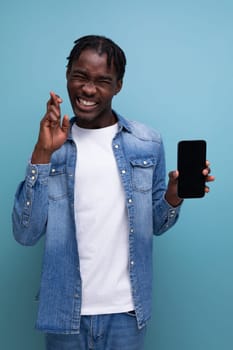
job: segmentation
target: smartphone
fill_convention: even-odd
[[[181,198],[200,198],[204,196],[205,192],[205,176],[201,173],[206,166],[206,148],[207,148],[205,140],[183,140],[178,143],[177,158],[177,168],[179,172],[178,183],[178,196]]]

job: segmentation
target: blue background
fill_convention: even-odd
[[[66,58],[76,38],[88,34],[102,34],[112,38],[124,49],[128,59],[123,91],[115,98],[114,108],[127,117],[141,121],[161,131],[165,145],[168,171],[176,168],[176,144],[181,139],[204,138],[208,144],[208,157],[212,163],[212,172],[217,178],[211,187],[212,191],[203,199],[188,200],[184,203],[180,220],[176,226],[163,236],[154,238],[154,294],[153,317],[148,329],[146,349],[167,350],[230,350],[233,346],[233,277],[232,192],[233,106],[232,89],[233,67],[233,1],[202,0],[190,1],[175,0],[113,1],[108,0],[90,1],[57,1],[49,0],[32,1],[1,0],[0,10],[1,80],[1,121],[0,154],[1,160],[0,207],[0,304],[0,331],[1,347],[5,350],[38,350],[43,348],[43,336],[33,330],[37,306],[34,299],[39,284],[43,242],[32,248],[22,247],[13,240],[11,226],[11,212],[14,194],[18,183],[24,177],[25,167],[37,137],[40,120],[44,113],[50,90],[56,91],[64,100],[61,111],[72,115],[66,91],[65,72]]]

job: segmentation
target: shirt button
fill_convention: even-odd
[[[122,170],[122,174],[125,174],[126,172],[126,170]]]
[[[116,144],[113,146],[117,149],[120,147],[118,146],[120,145]]]
[[[32,176],[31,179],[34,180],[35,180],[35,176]]]
[[[132,261],[129,263],[133,266],[134,265],[134,261]]]
[[[57,170],[53,168],[51,171],[53,172],[51,173],[53,173]]]
[[[28,206],[30,206],[30,201],[27,201],[26,204]]]
[[[176,211],[172,210],[170,216],[171,218],[175,216],[175,212]]]
[[[130,230],[130,233],[133,233],[134,231],[134,229],[132,227]]]
[[[33,173],[31,174],[34,174],[36,173],[36,170],[34,169],[33,168],[31,172]]]
[[[132,203],[132,199],[131,198],[127,200],[129,201],[127,202]]]
[[[143,161],[143,164],[146,165],[147,163],[147,161]]]

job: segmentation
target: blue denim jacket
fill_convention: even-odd
[[[76,158],[78,162],[78,152],[70,134],[65,144],[53,154],[50,164],[36,165],[29,164],[27,169],[26,178],[17,189],[13,211],[13,230],[16,241],[24,245],[34,245],[45,233],[45,247],[39,296],[39,304],[36,328],[45,332],[62,333],[79,333],[82,292],[74,213],[74,179]],[[165,180],[165,164],[163,144],[160,135],[156,132],[137,122],[131,122],[118,115],[119,129],[112,143],[113,151],[117,162],[125,193],[126,203],[128,211],[129,235],[129,272],[136,315],[139,329],[143,327],[151,316],[152,294],[152,244],[153,234],[161,234],[170,228],[177,220],[180,207],[171,207],[163,197],[166,189]],[[76,120],[72,118],[71,125]]]

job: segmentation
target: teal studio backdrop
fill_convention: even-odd
[[[139,120],[160,131],[164,138],[168,171],[176,168],[176,152],[177,142],[182,139],[205,138],[208,145],[207,152],[216,181],[211,186],[211,192],[204,199],[185,200],[179,223],[163,236],[154,238],[154,293],[153,316],[148,329],[145,350],[231,350],[233,346],[233,277],[232,190],[233,108],[232,88],[233,68],[233,2],[225,0],[158,0],[130,1],[124,0],[112,1],[108,0],[90,1],[79,0],[59,1],[50,0],[30,1],[2,0],[0,6],[1,133],[0,142],[1,175],[0,188],[0,334],[1,350],[43,350],[43,336],[34,330],[37,306],[34,300],[39,284],[43,245],[43,240],[35,247],[22,247],[13,240],[11,225],[11,213],[16,187],[24,176],[26,164],[37,137],[40,120],[44,113],[50,90],[56,91],[64,100],[61,111],[72,115],[66,91],[65,72],[66,58],[76,38],[88,34],[102,34],[112,38],[125,50],[128,62],[123,91],[114,100],[114,108],[130,119]]]

